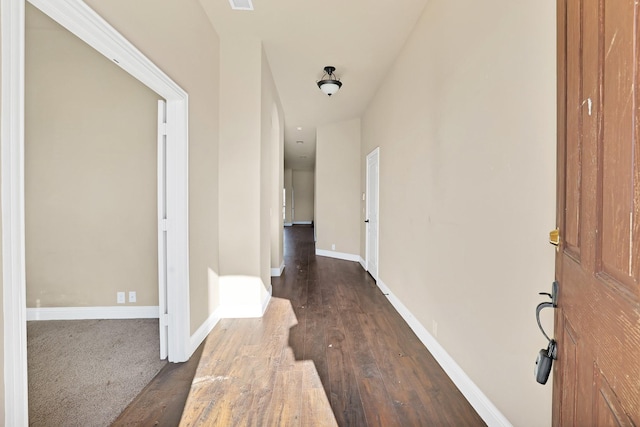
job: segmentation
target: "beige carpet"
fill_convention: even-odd
[[[42,321],[27,323],[28,346],[29,414],[30,426],[109,426],[163,366],[167,362],[159,360],[158,319],[134,319],[128,320]]]

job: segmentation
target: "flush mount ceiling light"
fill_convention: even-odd
[[[331,96],[337,92],[341,88],[342,84],[339,80],[335,75],[335,67],[331,66],[325,66],[324,69],[324,73],[321,80],[317,81],[318,86],[326,95]]]

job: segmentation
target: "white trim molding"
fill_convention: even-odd
[[[289,227],[293,225],[293,223],[289,222],[285,222],[284,225],[284,227]]]
[[[272,297],[272,286],[269,286],[269,288],[267,291],[267,293],[262,295],[262,301],[261,305],[262,315],[264,315]]]
[[[359,261],[360,264],[365,271],[367,271],[366,262],[360,255],[358,262]]]
[[[26,326],[25,239],[24,214],[24,66],[25,44],[25,4],[23,0],[1,0],[1,20],[0,29],[2,33],[1,58],[2,75],[0,133],[1,167],[1,192],[3,291],[4,377],[4,426],[28,426],[27,343]]]
[[[279,268],[271,268],[271,276],[273,277],[277,277],[281,276],[283,271],[284,271],[285,265],[284,260],[283,260]]]
[[[376,283],[380,289],[387,297],[396,310],[407,323],[454,383],[488,426],[505,427],[512,427],[512,425],[507,419],[488,398],[438,342],[407,308],[379,278]]]
[[[209,317],[196,331],[190,338],[189,354],[193,354],[221,319],[219,315],[218,310],[215,310]]]
[[[51,307],[27,308],[27,321],[34,321],[57,320],[79,320],[102,319],[130,319],[153,318],[159,318],[159,306],[103,306],[101,307]]]
[[[296,225],[309,225],[313,224],[313,221],[295,221],[291,224]]]
[[[333,258],[350,261],[359,262],[360,256],[358,255],[327,250],[320,249],[316,249],[315,253],[317,256],[321,256]]]

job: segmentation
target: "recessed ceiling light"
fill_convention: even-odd
[[[298,126],[297,129],[299,131],[301,131],[303,128],[300,126]]]
[[[252,5],[252,0],[229,0],[231,6],[233,10],[254,10],[253,3]]]
[[[301,140],[297,140],[296,143],[298,144],[302,144],[305,142]]]

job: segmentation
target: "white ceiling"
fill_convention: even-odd
[[[316,126],[360,117],[409,35],[428,0],[253,0],[254,11],[232,11],[228,0],[199,0],[221,38],[236,35],[255,36],[262,40],[284,111],[285,129],[285,165],[293,169],[314,169],[315,162]],[[326,65],[333,65],[343,85],[339,92],[331,97],[323,94],[316,85]],[[295,141],[304,141],[301,145]]]

